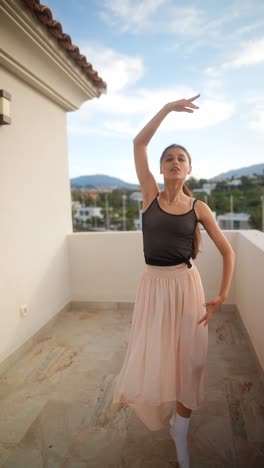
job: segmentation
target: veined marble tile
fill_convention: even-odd
[[[107,428],[93,426],[89,427],[83,425],[72,441],[67,453],[66,454],[62,466],[64,468],[86,467],[93,468],[105,467],[114,468],[118,467],[119,462],[126,433]]]
[[[17,444],[9,443],[0,443],[0,467],[3,468],[8,458],[15,449],[17,446]]]
[[[111,310],[108,305],[105,309],[97,310],[95,305],[89,310],[82,308],[64,312],[48,331],[36,339],[31,349],[0,378],[0,466],[4,464],[5,468],[178,468],[175,446],[166,427],[159,431],[152,432],[147,429],[129,406],[125,405],[119,410],[112,406],[113,387],[125,357],[132,319],[132,309],[116,307]],[[256,468],[264,466],[264,391],[254,354],[236,311],[223,309],[215,314],[209,324],[209,343],[205,385],[205,402],[202,408],[192,413],[188,438],[192,468]]]
[[[39,395],[32,397],[29,396],[27,390],[24,389],[14,393],[12,393],[0,403],[0,442],[9,443],[19,443],[28,429],[39,413],[45,404],[48,397],[47,394]]]
[[[231,429],[229,415],[227,411],[223,411],[221,415],[219,410],[214,412],[212,404],[210,408],[211,411],[204,411],[197,415],[192,415],[190,435],[190,445],[192,448],[191,452],[194,459],[201,457],[204,459],[208,458],[219,462],[219,466],[234,466],[235,458],[235,452],[233,446],[234,444],[232,431]]]
[[[40,382],[48,379],[57,373],[62,371],[71,365],[78,354],[78,350],[71,348],[59,345],[54,340],[46,338],[47,339],[35,344],[29,352],[23,357],[19,363],[19,366],[15,365],[11,368],[1,377],[0,382],[4,380],[9,385],[13,387],[14,389],[23,387],[31,383]]]
[[[89,409],[87,406],[75,401],[65,402],[50,400],[43,408],[33,423],[23,439],[8,459],[7,464],[8,468],[27,467],[45,467],[60,468],[63,458],[87,413]]]
[[[233,430],[234,435],[251,443],[262,444],[264,450],[264,443],[263,439],[264,433],[263,394],[263,389],[260,381],[253,380],[242,378],[236,379],[230,378],[225,381],[226,393],[226,397],[228,402],[231,419],[234,427]]]
[[[77,370],[79,369],[71,370],[66,373],[61,377],[60,384],[55,387],[52,392],[52,397],[59,400],[64,401],[68,401],[75,400],[84,403],[88,402],[92,399],[96,399],[97,397],[98,388],[100,383],[100,369],[89,369],[89,366],[87,366],[87,370]]]

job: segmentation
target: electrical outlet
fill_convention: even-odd
[[[21,305],[20,308],[20,316],[22,317],[26,317],[28,313],[28,310],[27,305],[23,304],[25,305]]]

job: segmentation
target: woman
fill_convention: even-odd
[[[160,192],[158,185],[148,167],[147,146],[164,118],[171,112],[192,112],[199,107],[193,103],[200,95],[188,99],[184,99],[166,104],[140,132],[134,139],[134,156],[137,175],[141,186],[143,201],[142,225],[145,266],[137,289],[132,322],[126,355],[114,389],[113,403],[119,406],[130,405],[145,425],[151,430],[160,430],[170,416],[170,433],[175,443],[178,461],[182,468],[189,467],[189,456],[187,444],[187,434],[192,410],[200,408],[204,400],[204,385],[208,340],[208,323],[212,315],[223,302],[227,298],[233,273],[235,255],[230,245],[218,226],[211,210],[203,201],[193,199],[190,191],[185,184],[185,178],[192,172],[191,159],[187,150],[179,145],[171,145],[164,150],[160,159],[160,172],[164,178],[164,190]],[[200,234],[197,222],[201,222],[223,257],[222,279],[218,295],[205,303],[204,294],[200,276],[192,260],[198,253]]]

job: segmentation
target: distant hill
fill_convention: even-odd
[[[254,175],[255,174],[260,175],[264,174],[264,164],[260,164],[254,165],[237,169],[231,170],[224,173],[222,173],[210,179],[210,181],[216,181],[220,180],[229,179],[233,177],[250,176]]]
[[[111,190],[124,188],[134,190],[140,190],[140,184],[133,184],[129,183],[117,178],[102,174],[97,174],[95,175],[85,175],[70,179],[71,188],[75,188],[80,189],[80,188],[104,190],[102,189],[111,189]],[[264,174],[264,164],[258,164],[233,170],[220,174],[210,179],[210,181],[216,181],[220,180],[229,179],[233,177],[250,176],[256,174]],[[165,185],[162,183],[158,183],[159,187],[162,189]]]
[[[140,188],[139,184],[132,184],[124,181],[118,178],[112,177],[107,175],[99,174],[95,174],[97,175],[92,175],[80,176],[76,178],[70,179],[71,187],[74,188],[100,189],[113,189],[111,190],[123,188],[132,189],[138,189]]]

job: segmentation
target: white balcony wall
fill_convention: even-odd
[[[264,233],[256,230],[239,231],[237,242],[237,260],[235,281],[236,285],[236,304],[250,337],[253,346],[257,355],[262,368],[264,371],[264,342],[263,338],[264,326]]]
[[[142,233],[138,231],[134,232],[76,233],[69,236],[69,248],[71,271],[72,301],[134,301],[137,285],[144,267]],[[263,340],[264,320],[264,294],[263,279],[264,257],[264,233],[252,230],[253,231],[224,231],[236,254],[236,266],[229,296],[225,304],[236,304],[254,347],[261,366],[264,371],[264,344]],[[206,232],[202,232],[202,250],[195,262],[203,282],[206,299],[211,298],[219,292],[222,270],[222,259],[214,244]]]
[[[116,301],[133,302],[137,285],[140,277],[140,273],[144,267],[144,260],[142,252],[142,235],[141,231],[127,231],[122,232],[112,231],[105,232],[75,233],[69,236],[68,235],[71,272],[72,301]]]
[[[124,232],[114,232],[75,233],[69,236],[69,246],[71,270],[72,301],[134,301],[137,284],[144,266],[142,231]],[[220,283],[222,268],[222,258],[212,241],[206,232],[202,232],[202,251],[195,262],[200,272],[207,297],[217,295]],[[226,231],[225,233],[233,248],[236,249],[236,231]],[[236,299],[235,290],[235,284],[233,280],[227,303],[234,304]]]
[[[209,236],[205,231],[201,231],[202,236],[201,251],[196,260],[195,263],[200,273],[204,288],[206,299],[212,298],[218,294],[220,286],[222,274],[222,257],[215,245]],[[237,231],[226,231],[224,233],[236,254],[237,251]],[[228,304],[236,304],[236,292],[235,281],[233,277],[230,289],[229,295],[225,303]]]
[[[91,302],[134,302],[137,287],[144,265],[142,233],[138,231],[134,232],[111,232],[71,233],[71,221],[66,217],[58,218],[57,202],[54,192],[45,191],[46,200],[50,201],[50,210],[40,203],[35,207],[36,213],[28,206],[32,193],[30,188],[24,186],[19,171],[14,175],[20,198],[20,209],[16,209],[13,198],[4,214],[1,248],[5,267],[2,271],[1,292],[3,311],[1,315],[1,353],[1,361],[27,340],[67,304],[72,301]],[[262,337],[264,323],[263,312],[264,292],[262,277],[264,261],[264,233],[257,231],[224,231],[236,253],[236,268],[227,303],[236,304],[247,329],[261,365],[264,370],[264,346]],[[221,278],[222,264],[221,256],[206,232],[202,232],[202,251],[195,262],[200,272],[204,286],[206,298],[210,298],[218,293]],[[21,319],[19,315],[19,307],[23,302],[29,305],[28,317]],[[54,226],[50,231],[43,226]],[[35,191],[40,189],[36,181]],[[64,202],[60,197],[58,203]],[[8,190],[7,184],[3,189]]]

